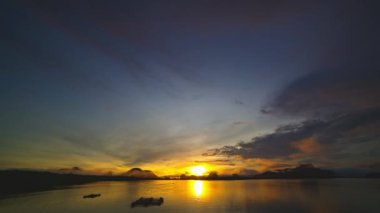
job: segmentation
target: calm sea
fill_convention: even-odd
[[[196,213],[205,212],[209,213],[238,212],[355,212],[380,212],[380,180],[356,179],[333,179],[331,180],[250,180],[228,181],[148,181],[126,182],[101,182],[42,192],[26,194],[0,200],[0,213],[10,213],[75,212],[101,213],[108,212],[116,213],[135,212],[178,212],[183,213],[187,212]],[[164,197],[164,202],[161,206],[139,207],[131,208],[130,203],[142,196],[149,197]],[[92,193],[101,193],[100,197],[84,200],[81,196]]]

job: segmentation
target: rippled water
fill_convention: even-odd
[[[231,181],[150,181],[126,182],[101,182],[70,187],[64,189],[28,194],[0,200],[0,213],[35,212],[111,212],[115,213],[122,212],[179,212],[183,213],[188,212],[194,213],[203,212],[322,212],[380,212],[380,180],[348,179],[335,179],[331,180],[253,180]],[[160,206],[130,208],[130,203],[142,196],[153,197],[164,197],[164,203]],[[101,196],[93,199],[83,199],[82,195],[101,192]]]

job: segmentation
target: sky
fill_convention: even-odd
[[[1,17],[0,52],[0,169],[12,168],[60,170],[81,170],[91,173],[123,173],[134,167],[149,169],[161,176],[189,172],[191,167],[200,165],[223,174],[247,174],[288,167],[308,162],[323,168],[380,170],[380,131],[379,8],[375,1],[358,0],[300,1],[239,1],[211,0],[157,1],[153,0],[107,1],[92,0],[88,1],[19,1],[4,0],[0,4]]]

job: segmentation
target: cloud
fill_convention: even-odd
[[[277,159],[299,162],[304,162],[308,161],[321,162],[322,159],[328,162],[350,160],[355,160],[359,161],[377,158],[372,154],[373,150],[380,150],[378,142],[380,139],[380,108],[375,108],[353,113],[339,116],[325,120],[310,120],[296,124],[291,124],[279,127],[273,133],[253,138],[250,142],[241,142],[232,146],[226,146],[208,151],[204,156],[214,156],[218,155],[225,156],[237,156],[246,159],[254,158]]]
[[[181,57],[178,51],[166,46],[167,43],[173,43],[173,38],[179,42],[191,38],[206,37],[210,36],[214,40],[227,32],[242,30],[252,30],[269,24],[277,20],[282,20],[315,10],[321,3],[306,3],[300,0],[290,2],[266,1],[252,1],[242,0],[237,2],[215,0],[187,1],[162,1],[158,2],[150,1],[120,1],[109,3],[105,1],[81,3],[75,1],[61,2],[52,2],[44,0],[21,3],[17,6],[27,8],[33,17],[38,17],[42,23],[54,30],[59,30],[75,40],[82,46],[91,51],[95,51],[122,64],[124,72],[118,75],[129,81],[132,77],[142,86],[149,87],[153,84],[158,85],[166,92],[173,96],[180,95],[172,88],[179,83],[197,83],[202,80],[197,72],[200,66]],[[243,105],[242,101],[236,100],[236,105]],[[104,82],[102,75],[96,81]],[[74,68],[81,65],[73,65]],[[81,70],[75,70],[75,74]]]
[[[380,106],[380,77],[380,73],[374,68],[359,68],[355,69],[351,68],[347,68],[347,70],[331,72],[325,71],[312,73],[295,80],[286,87],[260,111],[265,114],[272,114],[304,116],[329,116],[334,113],[350,112],[357,110],[378,107]]]
[[[261,110],[263,114],[268,115],[303,118],[304,121],[280,126],[272,133],[256,137],[249,141],[210,150],[202,155],[206,156],[219,156],[240,157],[244,159],[253,159],[257,158],[285,160],[292,163],[310,162],[333,165],[351,165],[379,160],[379,156],[373,153],[379,153],[380,129],[380,73],[373,69],[356,69],[348,68],[344,71],[326,72],[318,72],[309,74],[293,81],[276,96]]]
[[[232,125],[242,125],[247,124],[250,122],[244,121],[235,121],[237,122],[233,122]]]
[[[299,141],[312,135],[314,131],[321,127],[321,121],[314,121],[295,125],[290,125],[279,127],[274,133],[258,137],[253,138],[250,142],[241,142],[234,146],[225,146],[219,149],[212,150],[204,155],[219,155],[236,156],[240,156],[243,158],[270,158],[285,157],[291,154],[297,153],[297,148],[291,144],[295,142],[295,141]]]
[[[193,135],[189,134],[170,137],[163,137],[139,140],[126,139],[122,136],[122,141],[116,144],[109,145],[110,140],[108,140],[102,135],[90,131],[85,133],[79,133],[73,132],[62,135],[63,134],[58,134],[55,136],[77,147],[81,150],[85,149],[123,162],[121,166],[125,167],[138,166],[155,162],[167,161],[183,157],[185,153],[189,153],[189,146],[195,149],[200,149],[203,143],[197,144],[193,144],[198,140],[204,140],[198,135]]]
[[[231,161],[233,160],[225,159],[217,159],[213,160],[198,160],[194,162],[197,163],[204,163],[211,164],[220,165],[235,166],[236,164]]]
[[[244,105],[244,102],[238,99],[235,99],[234,102],[236,105]]]

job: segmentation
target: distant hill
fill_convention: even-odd
[[[143,170],[140,168],[132,168],[123,175],[124,176],[134,178],[152,179],[157,179],[158,177],[152,171],[148,170]]]
[[[330,170],[322,169],[314,167],[312,164],[304,164],[294,168],[290,168],[279,170],[273,171],[269,171],[259,174],[255,175],[254,178],[285,178],[283,179],[292,178],[335,178],[336,176],[334,172]]]
[[[149,170],[144,170],[138,171],[135,169],[126,172],[131,175],[117,176],[95,175],[70,174],[64,173],[57,173],[41,171],[19,170],[0,170],[0,196],[6,196],[11,194],[27,192],[40,191],[48,190],[65,186],[81,184],[99,181],[128,181],[150,179],[158,179],[158,177]]]

